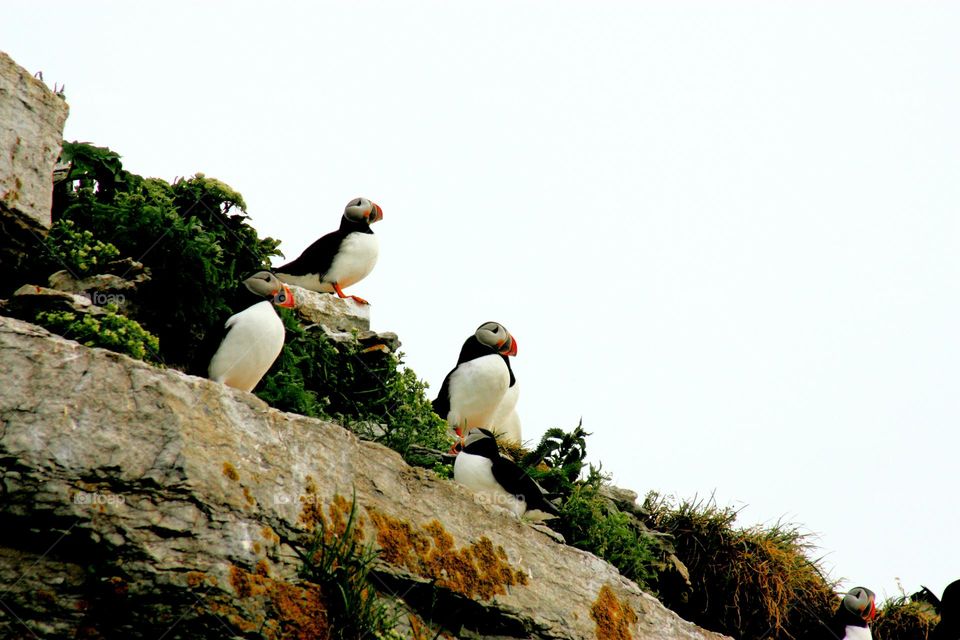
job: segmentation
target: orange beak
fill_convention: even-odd
[[[292,292],[286,284],[282,284],[282,287],[275,293],[273,301],[275,305],[286,308],[294,308],[296,303]]]
[[[867,623],[871,622],[875,619],[877,612],[875,604],[875,601],[871,599],[869,611],[864,618]]]
[[[374,206],[367,215],[368,222],[371,224],[383,219],[383,211],[381,207],[375,203],[370,203]]]
[[[504,343],[500,345],[500,349],[499,353],[503,355],[510,356],[515,356],[517,353],[517,342],[511,334]]]

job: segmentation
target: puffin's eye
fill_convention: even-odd
[[[271,282],[272,281],[272,277],[269,275],[268,274],[265,278],[266,283],[267,282]]]

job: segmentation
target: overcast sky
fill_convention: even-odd
[[[408,364],[437,391],[466,337],[487,319],[501,322],[516,336],[524,438],[536,441],[547,427],[586,425],[589,455],[622,486],[745,506],[740,523],[798,522],[815,534],[832,576],[888,596],[926,584],[937,593],[960,574],[956,548],[960,388],[960,127],[960,3],[930,2],[629,3],[625,2],[320,2],[316,3],[4,2],[0,48],[48,83],[64,84],[71,111],[64,137],[114,148],[132,172],[168,179],[200,172],[222,179],[244,194],[257,231],[281,239],[288,259],[337,225],[346,201],[362,194],[383,206],[380,264],[350,291],[372,301],[373,329],[399,333]]]

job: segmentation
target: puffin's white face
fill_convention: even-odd
[[[265,298],[269,297],[278,306],[289,308],[295,307],[294,298],[289,288],[274,275],[267,271],[260,271],[243,281],[244,285],[253,293]]]
[[[354,222],[361,222],[365,221],[369,224],[373,224],[383,218],[383,212],[380,206],[365,198],[356,198],[348,203],[344,212],[344,217]]]
[[[495,322],[487,322],[480,326],[475,333],[475,336],[480,343],[493,348],[503,355],[512,356],[517,355],[517,345],[516,341],[510,333],[501,325]]]

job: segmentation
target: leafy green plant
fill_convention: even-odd
[[[61,161],[69,163],[66,179],[55,185],[53,220],[73,222],[78,228],[150,268],[152,279],[140,286],[137,318],[161,339],[163,360],[168,364],[201,375],[220,339],[224,322],[245,296],[238,284],[244,277],[268,264],[271,255],[278,255],[278,242],[269,238],[261,239],[247,221],[242,197],[225,184],[200,174],[170,183],[158,179],[144,178],[123,170],[117,153],[84,143],[65,143]]]
[[[765,527],[739,528],[735,526],[737,510],[718,507],[712,499],[684,501],[677,504],[656,494],[649,494],[643,507],[649,515],[648,526],[671,535],[677,555],[689,570],[694,589],[687,602],[668,600],[664,603],[683,617],[709,629],[747,640],[766,638],[815,638],[823,633],[823,621],[830,620],[837,601],[833,584],[828,580],[816,561],[808,557],[814,548],[809,536],[796,526],[779,522]]]
[[[67,267],[72,273],[81,276],[96,272],[121,254],[119,249],[111,243],[106,243],[96,239],[90,231],[77,229],[75,222],[71,220],[59,220],[50,228],[47,245],[50,250],[51,257],[55,262]]]
[[[333,638],[340,640],[360,640],[368,637],[393,638],[397,620],[396,614],[378,596],[370,581],[370,575],[378,555],[373,546],[365,543],[358,527],[357,505],[354,493],[345,525],[341,528],[321,517],[316,520],[313,535],[308,544],[302,547],[293,547],[303,562],[300,572],[301,577],[320,586],[328,605],[327,614]]]
[[[45,327],[54,332],[91,347],[100,347],[129,355],[142,360],[158,363],[159,343],[158,339],[133,320],[116,312],[115,307],[109,306],[105,315],[80,314],[66,311],[39,311],[35,318],[35,323]]]
[[[426,394],[426,386],[413,371],[403,366],[402,356],[364,348],[356,339],[344,342],[336,342],[327,336],[320,326],[302,327],[292,314],[283,310],[287,336],[284,352],[265,377],[257,393],[262,399],[278,409],[334,420],[405,455],[409,461],[417,462],[413,445],[444,450],[450,446],[445,423],[434,413]]]
[[[623,575],[648,588],[656,577],[655,567],[659,561],[660,545],[630,514],[623,513],[599,494],[604,478],[599,470],[591,466],[589,478],[575,484],[570,494],[563,502],[558,530],[572,546],[589,551],[613,564]]]

